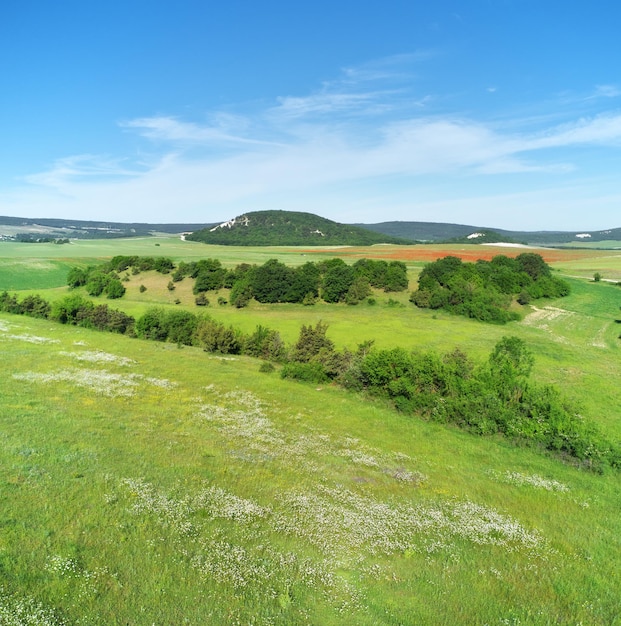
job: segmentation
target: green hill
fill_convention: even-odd
[[[204,228],[189,235],[186,239],[211,244],[249,246],[277,246],[281,245],[298,246],[354,245],[364,246],[382,243],[405,244],[411,241],[389,235],[374,232],[357,226],[341,224],[309,213],[274,210],[249,212],[211,228]]]
[[[597,231],[512,231],[495,228],[468,225],[426,222],[392,221],[372,224],[356,224],[358,227],[395,237],[420,242],[444,242],[448,241],[472,243],[518,242],[539,245],[570,245],[574,243],[579,244],[621,240],[621,228],[617,228]]]

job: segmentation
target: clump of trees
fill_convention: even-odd
[[[198,306],[206,306],[206,299],[203,294],[225,288],[230,289],[230,304],[238,308],[244,308],[253,299],[262,303],[302,303],[308,305],[313,304],[320,298],[329,303],[345,302],[351,305],[358,304],[370,295],[372,288],[382,289],[386,292],[404,291],[408,288],[407,267],[403,262],[365,259],[361,259],[350,265],[337,258],[316,263],[308,262],[298,267],[290,267],[273,258],[262,265],[239,264],[233,269],[225,269],[219,260],[210,258],[188,263],[180,262],[176,267],[172,260],[166,257],[116,256],[106,264],[84,268],[74,267],[69,271],[67,282],[71,288],[84,287],[88,294],[94,296],[106,295],[109,299],[121,297],[126,293],[119,273],[131,271],[133,275],[153,269],[163,274],[173,273],[167,287],[172,292],[176,284],[188,277],[194,280],[193,291]]]
[[[540,255],[533,253],[524,253],[514,258],[498,255],[490,261],[479,260],[475,263],[466,263],[454,256],[448,256],[426,266],[420,274],[418,290],[411,293],[410,301],[420,308],[441,309],[457,314],[487,322],[504,323],[519,318],[519,314],[509,309],[514,300],[523,305],[540,298],[559,298],[569,294],[570,288],[567,282],[552,275],[551,270]]]

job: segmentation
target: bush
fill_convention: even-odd
[[[166,319],[166,312],[164,308],[151,307],[136,321],[135,328],[136,335],[140,338],[158,341],[166,341],[168,334],[168,329]]]
[[[195,343],[207,352],[214,352],[224,354],[240,354],[244,343],[242,335],[237,331],[231,327],[226,327],[222,324],[208,317],[204,317],[199,320],[195,332]]]
[[[317,384],[329,382],[329,378],[322,365],[317,362],[309,362],[305,363],[299,362],[288,362],[283,367],[281,371],[281,378],[286,379],[290,379]]]
[[[51,305],[45,300],[38,295],[31,295],[24,298],[19,305],[19,312],[32,317],[41,318],[47,318],[51,311]]]

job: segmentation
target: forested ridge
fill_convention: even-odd
[[[349,245],[362,246],[383,243],[403,244],[412,242],[406,239],[374,232],[357,226],[341,224],[309,213],[272,210],[246,213],[216,227],[202,229],[187,235],[186,239],[210,244],[248,246],[306,246]]]

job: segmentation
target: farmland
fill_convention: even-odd
[[[0,381],[0,496],[3,502],[0,523],[0,623],[85,624],[621,624],[619,473],[596,474],[497,437],[477,437],[451,427],[399,414],[385,404],[330,385],[305,385],[260,372],[260,361],[247,357],[208,354],[197,348],[153,342],[1,313],[0,324],[3,375]],[[214,318],[250,333],[259,323],[278,330],[287,344],[294,343],[302,324],[328,323],[328,334],[337,346],[353,349],[367,338],[379,346],[446,352],[458,346],[474,358],[484,359],[504,335],[523,338],[534,354],[536,380],[555,385],[611,438],[621,439],[620,349],[621,252],[586,250],[546,250],[541,252],[557,274],[571,282],[571,296],[526,307],[523,320],[498,327],[412,306],[406,293],[374,293],[374,304],[251,304],[243,310],[217,304],[216,293],[204,311]],[[63,280],[72,264],[85,266],[121,254],[169,256],[177,262],[213,257],[227,266],[278,259],[291,266],[338,255],[349,262],[364,257],[406,261],[412,289],[423,264],[448,253],[469,260],[514,250],[476,246],[432,246],[311,249],[208,246],[165,236],[141,240],[82,241],[68,245],[0,243],[0,288],[55,300],[69,293]],[[126,295],[112,305],[136,317],[153,305],[196,311],[189,278],[167,289],[168,277],[149,272],[128,277]],[[595,271],[608,280],[593,283]]]

